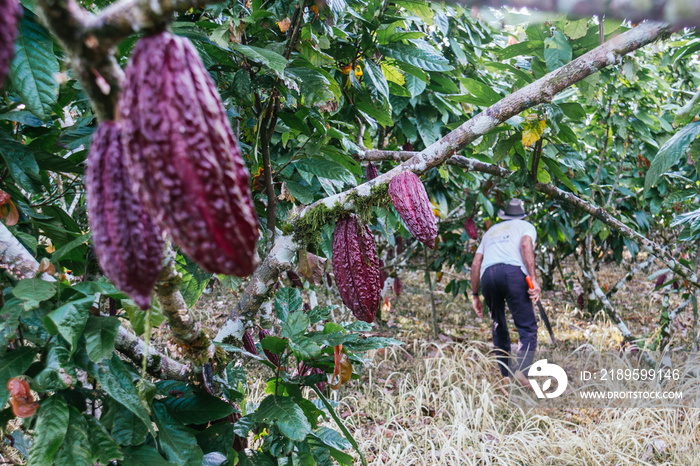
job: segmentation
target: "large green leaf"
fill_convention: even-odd
[[[90,309],[94,301],[94,297],[87,297],[78,300],[66,303],[50,313],[45,317],[44,322],[48,329],[53,334],[59,333],[70,343],[72,353],[76,350],[78,340],[82,334],[88,319]]]
[[[0,155],[4,161],[14,182],[22,188],[29,192],[35,192],[35,181],[39,179],[39,167],[31,150],[24,145],[7,137],[6,138],[3,132],[0,136]]]
[[[69,426],[62,445],[55,456],[54,463],[60,465],[83,466],[92,466],[93,464],[88,437],[88,430],[86,421],[77,409],[71,406],[69,409]]]
[[[570,62],[572,58],[572,49],[568,39],[564,34],[556,30],[551,37],[545,39],[544,43],[545,47],[544,55],[548,71],[553,71]]]
[[[182,281],[180,287],[180,291],[186,303],[190,307],[197,303],[213,274],[204,271],[193,261],[178,252],[176,257],[175,264],[177,270],[182,276]]]
[[[303,411],[291,398],[282,396],[269,395],[261,403],[254,415],[256,422],[267,422],[275,424],[279,429],[281,434],[294,441],[300,442],[304,440],[307,434],[311,433],[311,426]]]
[[[536,55],[542,57],[542,47],[544,42],[540,40],[529,40],[519,43],[513,44],[497,52],[503,61],[504,60],[522,55]]]
[[[114,350],[115,340],[120,324],[119,318],[115,317],[94,316],[90,315],[84,330],[84,335],[86,339],[86,349],[91,360],[95,362],[99,362],[103,359],[111,356]]]
[[[39,278],[34,278],[30,279],[24,279],[19,282],[12,291],[13,295],[17,298],[23,301],[23,306],[25,310],[29,310],[38,307],[40,303],[53,297],[56,293],[57,289],[56,282],[49,282]]]
[[[325,159],[313,158],[315,159],[304,159],[294,162],[293,165],[297,170],[313,174],[320,178],[341,181],[347,184],[354,186],[356,183],[354,176],[343,166],[335,162]]]
[[[141,419],[132,412],[125,409],[118,409],[113,422],[112,431],[112,435],[117,442],[121,445],[139,445],[145,441],[148,433],[148,429]]]
[[[34,466],[51,466],[53,462],[54,457],[64,441],[68,428],[70,415],[67,403],[63,397],[59,395],[54,395],[42,401],[37,414],[37,421],[34,431],[34,441],[28,457],[28,463]]]
[[[700,121],[689,124],[681,129],[662,146],[659,151],[653,159],[645,178],[645,190],[648,190],[655,185],[659,178],[675,164],[688,149],[690,145],[700,133]]]
[[[302,297],[300,292],[298,289],[291,287],[286,287],[278,290],[275,295],[275,308],[277,316],[282,322],[286,322],[289,314],[298,310],[302,307],[303,303]]]
[[[19,25],[18,36],[15,45],[15,56],[12,63],[9,76],[12,88],[20,97],[27,109],[42,120],[48,120],[58,99],[59,85],[54,76],[59,72],[59,62],[54,53],[54,46],[52,38],[48,31],[35,21],[34,15],[26,11]]]
[[[232,44],[232,48],[246,56],[248,58],[263,65],[268,67],[281,77],[287,64],[287,60],[281,55],[273,51],[263,48],[238,44]]]
[[[108,361],[99,365],[97,373],[97,379],[100,384],[107,393],[111,397],[124,407],[136,415],[146,426],[150,430],[152,430],[150,417],[148,412],[141,402],[138,391],[133,382],[131,375],[117,355],[113,354],[112,358]]]
[[[393,43],[386,45],[381,45],[378,47],[380,52],[388,57],[404,62],[408,63],[421,69],[428,71],[450,71],[454,69],[450,64],[449,61],[442,56],[414,46],[401,43]]]
[[[410,92],[411,97],[415,97],[419,95],[426,89],[427,85],[424,81],[412,75],[408,74],[405,76],[406,81],[405,88]]]
[[[94,416],[86,415],[84,417],[87,423],[90,448],[93,457],[103,464],[108,464],[110,461],[123,459],[123,455],[120,450],[119,444],[111,437],[103,425]]]
[[[167,407],[163,403],[157,402],[152,407],[155,422],[158,428],[158,439],[162,449],[171,464],[197,466],[201,466],[203,458],[203,453],[201,449],[197,444],[196,439],[192,433],[182,424],[169,414]]]
[[[285,323],[281,327],[281,335],[286,338],[293,339],[305,333],[310,324],[308,316],[302,311],[297,311],[290,314]]]
[[[141,445],[141,446],[123,449],[124,459],[120,464],[124,466],[171,466],[172,463],[169,462],[164,458],[158,452],[154,447],[147,445]]]
[[[370,60],[367,60],[364,67],[364,76],[367,83],[372,90],[375,97],[383,96],[385,100],[389,98],[389,88],[388,83],[380,67]]]
[[[223,418],[236,411],[231,404],[227,403],[216,397],[206,394],[194,394],[191,396],[185,396],[178,398],[168,398],[164,402],[171,414],[184,424],[203,424]]]
[[[4,406],[9,398],[9,393],[5,388],[9,379],[23,374],[29,367],[33,361],[39,349],[30,347],[21,347],[7,352],[0,360],[0,406]]]
[[[297,77],[299,82],[300,91],[304,99],[304,104],[310,106],[316,103],[320,104],[333,99],[337,96],[333,89],[334,85],[338,87],[336,82],[332,78],[330,79],[320,70],[302,67],[289,68],[287,72],[292,75]],[[336,90],[339,92],[339,88]]]

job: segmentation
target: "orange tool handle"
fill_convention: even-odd
[[[526,280],[529,287],[530,290],[531,288],[531,291],[534,287],[531,279],[530,276],[526,276]]]

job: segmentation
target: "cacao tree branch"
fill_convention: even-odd
[[[34,278],[40,266],[39,262],[31,254],[8,229],[1,221],[0,224],[0,268],[5,270],[17,280],[28,278]],[[44,272],[41,278],[47,281],[56,281],[53,277]]]
[[[156,287],[156,298],[172,332],[173,337],[188,356],[199,365],[206,362],[213,353],[213,347],[206,333],[195,319],[179,290],[182,277],[175,267],[174,250],[167,244],[163,266]]]
[[[617,282],[612,288],[610,288],[606,294],[606,297],[610,297],[619,291],[638,273],[643,271],[653,265],[656,259],[653,255],[650,255],[648,259],[642,263],[638,264]]]
[[[409,170],[421,174],[449,159],[453,154],[508,119],[526,109],[551,100],[558,93],[577,82],[605,67],[617,63],[620,57],[656,40],[663,35],[670,33],[672,28],[668,23],[648,22],[635,27],[611,39],[607,42],[504,98],[468,121],[419,153],[411,153],[412,157],[397,167],[372,180],[339,194],[323,199],[303,208],[291,221],[293,228],[299,227],[310,212],[320,208],[336,208],[336,212],[354,209],[353,197],[370,197],[372,188],[387,183],[402,171]],[[269,292],[269,285],[262,286],[259,293],[256,284],[257,270],[251,282],[214,341],[220,341],[229,336],[239,341],[246,328],[250,327],[265,294]],[[301,246],[290,237],[285,236],[279,239],[272,250],[285,258],[282,262],[271,253],[260,266],[268,280],[274,280],[283,268],[276,264],[291,262],[293,255]],[[356,156],[360,160],[370,160],[375,151],[366,151]]]
[[[466,7],[488,7],[499,8],[503,6],[518,8],[526,7],[530,10],[538,10],[544,12],[553,12],[566,14],[575,17],[588,17],[596,15],[600,18],[604,17],[622,20],[626,19],[636,23],[646,19],[663,21],[682,26],[690,26],[700,24],[700,3],[696,0],[656,0],[652,1],[622,0],[609,1],[597,0],[574,0],[564,1],[542,0],[445,0],[449,3],[457,3]]]

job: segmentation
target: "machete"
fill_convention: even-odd
[[[554,336],[551,324],[539,299],[536,302],[541,317],[544,322],[550,336],[551,341],[553,344],[557,342]],[[529,289],[533,290],[533,284],[531,278],[528,276],[526,276],[526,279]]]

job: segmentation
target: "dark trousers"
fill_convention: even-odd
[[[498,358],[501,374],[506,377],[513,371],[518,370],[525,371],[532,364],[537,344],[537,326],[533,306],[528,293],[528,287],[525,276],[520,267],[503,264],[497,264],[489,267],[484,271],[481,280],[481,290],[491,315],[493,340],[495,346],[499,354]],[[505,307],[506,301],[511,313],[520,338],[521,347],[516,366],[511,368],[510,361],[511,342],[505,315]]]

